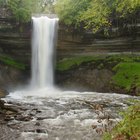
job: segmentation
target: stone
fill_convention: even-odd
[[[7,91],[4,89],[0,89],[0,98],[4,98],[7,94],[8,96],[8,91]]]
[[[29,121],[33,119],[31,116],[25,116],[19,115],[15,117],[16,120],[21,121]]]
[[[40,126],[41,124],[38,122],[35,123],[36,126]]]
[[[2,100],[0,100],[0,108],[4,108],[4,103],[6,103]]]
[[[14,120],[14,117],[10,116],[11,115],[6,115],[4,119],[5,121],[9,121]]]
[[[39,133],[46,133],[46,130],[42,129],[36,129],[36,132]]]
[[[9,110],[7,112],[6,110],[6,115],[10,115],[14,114],[14,112]]]

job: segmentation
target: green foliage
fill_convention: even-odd
[[[67,70],[73,67],[78,66],[82,63],[85,62],[94,61],[92,60],[97,60],[98,58],[94,56],[83,56],[79,57],[75,57],[66,59],[64,59],[58,62],[57,66],[57,70],[62,71]]]
[[[52,5],[53,1],[54,0],[0,0],[0,7],[5,7],[12,13],[12,17],[18,21],[20,23],[25,23],[30,21],[31,19],[31,15],[35,13],[39,14],[40,13],[44,13],[46,14],[50,12],[46,10],[51,10]]]
[[[12,58],[8,56],[3,55],[1,56],[0,57],[0,62],[4,63],[4,64],[12,66],[19,69],[24,70],[25,69],[25,65],[22,63],[17,62]]]
[[[36,11],[37,9],[37,0],[27,0],[29,1],[25,0],[8,0],[7,5],[7,6],[12,13],[16,20],[20,22],[26,22],[30,21],[32,12]]]
[[[108,3],[112,1],[108,0],[110,1],[106,0],[105,1],[101,0],[92,0],[90,4],[90,5],[86,11],[83,11],[85,12],[81,15],[80,20],[84,22],[86,26],[84,27],[87,28],[92,28],[95,33],[97,31],[102,27],[110,26],[111,24],[111,22],[109,20],[109,16],[111,13],[112,12],[108,4]]]
[[[121,16],[119,17],[124,17],[128,14],[135,12],[137,10],[139,10],[140,6],[140,1],[138,0],[116,0],[116,4],[115,2],[116,6],[116,12],[119,12],[117,13]]]
[[[140,56],[130,55],[111,55],[107,56],[82,56],[69,58],[60,60],[57,64],[56,70],[63,71],[78,67],[78,66],[82,64],[82,63],[93,62],[92,65],[94,64],[95,69],[99,69],[97,70],[103,69],[107,69],[113,72],[113,76],[111,78],[110,82],[110,86],[114,88],[115,89],[124,89],[125,93],[140,95],[138,92],[138,91],[140,87]]]
[[[89,2],[92,0],[75,0],[77,1],[73,0],[58,0],[55,6],[55,10],[56,12],[59,16],[60,20],[61,20],[68,25],[74,24],[76,24],[74,25],[79,24],[79,20],[80,16],[87,8],[90,4]]]
[[[140,140],[140,101],[135,101],[135,104],[129,107],[126,111],[122,113],[123,120],[118,123],[112,130],[111,132],[107,132],[104,136],[103,140]]]
[[[68,25],[80,25],[78,26],[85,25],[83,26],[87,29],[91,29],[94,31],[92,32],[97,32],[98,30],[103,29],[107,33],[108,28],[111,26],[112,22],[112,21],[115,17],[117,19],[122,18],[126,19],[127,17],[129,20],[129,16],[134,14],[137,10],[138,12],[140,8],[140,1],[138,0],[76,0],[78,1],[72,0],[58,0],[56,5],[55,6],[55,10],[59,17],[61,21]]]
[[[140,63],[138,62],[122,62],[120,63],[113,68],[114,71],[116,72],[112,79],[113,79],[113,80],[117,86],[124,88],[125,88],[128,92],[135,83],[136,88],[137,87],[140,86]]]
[[[0,0],[0,7],[4,7],[4,6],[6,3],[6,1],[4,0]]]

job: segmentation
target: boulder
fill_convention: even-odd
[[[7,94],[8,96],[8,91],[7,91],[4,89],[0,89],[0,98],[4,98]]]

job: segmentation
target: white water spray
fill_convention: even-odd
[[[32,44],[32,71],[31,84],[33,88],[43,88],[47,87],[48,88],[53,87],[54,83],[54,55],[56,54],[54,54],[56,39],[58,24],[58,18],[55,18],[51,19],[46,16],[42,16],[40,17],[32,17],[33,25]]]

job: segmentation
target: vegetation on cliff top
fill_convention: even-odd
[[[57,14],[62,22],[66,24],[66,25],[70,25],[77,29],[77,28],[81,29],[81,27],[96,32],[100,30],[104,30],[104,33],[108,33],[107,32],[114,23],[115,25],[123,27],[127,27],[128,24],[133,24],[134,27],[137,23],[137,17],[139,16],[140,6],[140,1],[138,0],[75,0],[44,0],[0,0],[0,7],[6,7],[13,17],[15,19],[20,23],[30,22],[32,13],[38,13],[51,14],[49,13]]]
[[[50,13],[52,4],[53,2],[53,0],[0,0],[0,7],[4,7],[5,8],[11,13],[13,19],[14,18],[17,22],[21,23],[25,23],[31,21],[31,18],[32,14],[37,13],[37,14],[41,13],[41,14],[45,13],[46,14]]]
[[[140,10],[140,1],[138,0],[85,0],[77,0],[75,3],[75,0],[57,0],[57,2],[55,6],[55,10],[56,12],[59,16],[61,21],[62,21],[67,25],[73,25],[77,27],[83,26],[87,29],[91,29],[95,32],[101,29],[104,29],[104,31],[109,30],[110,26],[115,23],[118,24],[120,23],[122,26],[126,26],[128,24],[132,24],[132,23],[136,24],[137,21],[136,20],[138,14]]]

